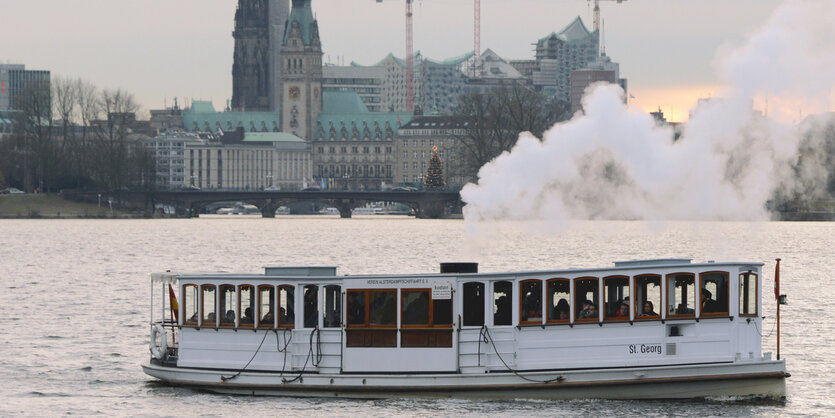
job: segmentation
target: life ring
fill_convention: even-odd
[[[161,324],[156,324],[151,328],[150,339],[150,351],[152,355],[155,359],[162,360],[167,352],[167,338],[165,330]],[[158,336],[161,342],[158,346],[156,342]]]

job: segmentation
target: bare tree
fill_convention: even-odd
[[[520,133],[529,132],[540,138],[551,125],[570,116],[567,104],[552,100],[527,86],[519,85],[497,87],[485,93],[475,92],[465,94],[460,97],[455,115],[469,121],[469,128],[458,138],[463,146],[464,152],[463,159],[464,169],[474,176],[480,167],[514,146]]]
[[[96,164],[95,177],[98,183],[110,190],[118,191],[127,185],[129,166],[128,162],[131,145],[129,136],[131,132],[129,125],[135,121],[135,114],[139,107],[130,93],[118,89],[101,91],[98,104],[103,114],[104,120],[93,122],[96,128],[95,149]]]
[[[15,114],[16,135],[19,144],[17,149],[22,153],[23,163],[23,187],[28,193],[36,188],[45,189],[49,188],[55,168],[56,152],[52,134],[52,118],[51,93],[48,80],[30,80],[21,94],[15,97],[15,107],[19,110]]]

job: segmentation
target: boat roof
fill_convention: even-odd
[[[692,263],[692,259],[675,258],[663,259],[636,260],[626,261],[616,261],[613,266],[598,268],[576,268],[549,270],[528,270],[501,272],[458,273],[378,274],[348,275],[336,275],[336,266],[265,266],[265,274],[203,273],[178,274],[174,273],[157,273],[152,276],[156,282],[168,279],[194,280],[199,279],[225,279],[252,280],[275,279],[298,280],[327,280],[397,278],[444,278],[459,277],[482,278],[496,278],[518,276],[558,276],[565,275],[576,276],[586,274],[598,276],[621,274],[629,272],[644,272],[663,269],[672,272],[678,269],[687,271],[698,269],[739,267],[738,271],[758,270],[765,264],[761,262],[720,262],[710,261],[699,263]],[[322,274],[327,272],[333,272],[333,274]]]

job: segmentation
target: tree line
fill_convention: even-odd
[[[13,132],[0,139],[0,181],[30,193],[34,191],[51,192],[67,189],[118,191],[128,189],[151,189],[155,178],[155,167],[153,155],[138,143],[141,135],[134,131],[136,112],[140,109],[132,94],[120,89],[100,89],[84,79],[55,77],[49,82],[30,82],[21,93],[14,98],[15,108],[7,113],[12,122]]]

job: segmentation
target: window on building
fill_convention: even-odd
[[[693,317],[695,314],[696,298],[695,275],[688,273],[681,273],[667,275],[667,317]]]
[[[747,317],[756,317],[758,314],[758,299],[757,295],[758,289],[758,276],[755,274],[750,272],[746,272],[739,275],[739,315]]]
[[[729,274],[726,272],[718,272],[709,272],[700,274],[700,315],[704,316],[717,315],[729,315]]]
[[[599,278],[586,277],[588,278],[579,278],[574,280],[575,298],[574,305],[576,322],[592,322],[599,321]]]
[[[512,283],[508,281],[501,281],[493,283],[493,301],[494,325],[498,326],[503,325],[512,325]]]
[[[542,310],[542,280],[525,280],[520,282],[520,324],[541,324],[543,319]]]
[[[547,281],[547,304],[548,322],[568,322],[570,319],[570,283],[568,279],[551,279]]]

